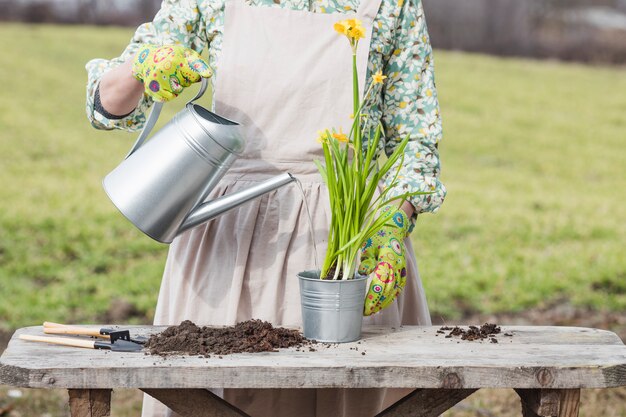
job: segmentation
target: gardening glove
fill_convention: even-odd
[[[385,308],[391,304],[404,287],[406,282],[406,266],[404,238],[408,235],[410,223],[405,212],[397,206],[387,205],[381,211],[380,215],[389,217],[388,221],[370,238],[366,240],[362,247],[361,261],[358,272],[363,275],[373,274],[369,289],[365,299],[364,315],[368,316]]]
[[[185,88],[198,81],[203,77],[207,78],[211,76],[212,72],[207,63],[196,51],[180,45],[168,45],[164,46],[148,45],[142,45],[133,61],[132,74],[135,78],[144,83],[145,93],[154,100],[161,102],[171,100],[179,95]]]

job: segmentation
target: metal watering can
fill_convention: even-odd
[[[295,180],[291,174],[285,173],[238,192],[227,195],[208,202],[204,202],[210,192],[245,148],[245,139],[238,123],[224,118],[207,110],[193,102],[203,95],[208,85],[207,79],[203,78],[198,94],[142,147],[142,145],[158,119],[163,103],[156,103],[139,137],[122,163],[104,178],[103,186],[108,196],[121,213],[146,235],[162,243],[171,243],[176,236],[186,230],[212,219],[229,210]]]

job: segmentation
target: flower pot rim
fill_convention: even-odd
[[[303,271],[297,274],[298,278],[302,280],[333,283],[337,284],[349,282],[359,282],[363,280],[366,280],[370,277],[367,275],[361,275],[357,273],[355,278],[344,280],[320,279],[320,270],[306,270],[308,271]],[[314,277],[303,276],[302,274],[306,274],[308,273],[316,276]]]

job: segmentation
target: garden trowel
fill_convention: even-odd
[[[51,337],[22,334],[19,335],[19,339],[23,340],[48,343],[67,346],[96,349],[104,349],[119,352],[139,352],[143,350],[143,346],[137,343],[124,340],[118,340],[113,343],[95,340],[90,340],[68,337]]]
[[[108,328],[92,328],[68,325],[50,322],[44,322],[43,325],[44,333],[49,334],[82,335],[91,336],[104,339],[109,339],[112,344],[118,340],[124,340],[135,343],[144,344],[147,342],[147,338],[142,336],[130,336],[130,331]]]

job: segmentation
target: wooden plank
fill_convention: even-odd
[[[110,416],[111,389],[69,389],[69,404],[71,417],[101,417]]]
[[[558,417],[578,417],[579,413],[580,395],[580,389],[571,389],[567,390],[561,390],[560,403],[560,408],[559,412]]]
[[[521,399],[522,409],[522,413],[524,417],[549,416],[557,416],[559,412],[559,405],[561,397],[560,390],[542,389],[515,389]]]
[[[202,357],[192,357],[176,355],[165,358],[138,353],[124,353],[65,347],[15,339],[17,334],[42,334],[42,327],[31,327],[18,330],[0,360],[0,383],[36,388],[203,388],[208,386],[218,388],[373,388],[441,388],[453,374],[460,380],[459,388],[511,388],[548,389],[597,388],[626,386],[626,348],[615,333],[595,329],[521,326],[502,327],[502,332],[511,332],[513,337],[499,336],[500,344],[462,341],[437,335],[438,327],[407,326],[394,329],[366,328],[359,342],[331,345],[320,344],[312,352],[307,349],[282,349],[278,352]],[[145,335],[165,327],[131,327],[132,333]]]
[[[250,416],[211,392],[204,389],[142,389],[142,391],[155,398],[164,404],[173,411],[182,417],[250,417]]]
[[[443,389],[420,389],[416,390],[377,415],[376,417],[437,417],[476,391],[475,389]]]

